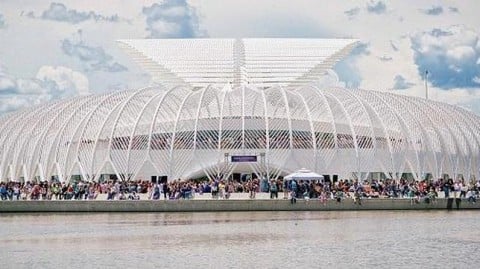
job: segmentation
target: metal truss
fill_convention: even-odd
[[[253,172],[261,176],[277,177],[297,169],[305,167],[324,174],[365,177],[372,172],[383,172],[387,177],[398,178],[403,173],[411,173],[417,180],[430,173],[434,179],[447,175],[451,177],[478,178],[480,165],[480,117],[458,107],[433,101],[381,92],[338,88],[325,89],[312,82],[307,85],[262,87],[240,85],[234,88],[231,83],[201,87],[182,84],[174,87],[160,86],[76,98],[32,108],[0,117],[0,180],[50,180],[57,178],[62,181],[68,181],[75,177],[96,181],[104,174],[114,174],[121,180],[149,179],[151,175],[167,175],[169,179],[222,175],[227,176],[235,172]],[[259,161],[255,163],[232,163],[227,158],[234,155],[257,155]]]
[[[315,81],[355,47],[357,40],[353,39],[280,39],[252,38],[248,39],[135,39],[119,40],[120,47],[124,49],[132,58],[135,62],[151,73],[153,80],[164,84],[168,83],[173,85],[186,84],[193,87],[206,87],[210,85],[221,86],[229,83],[235,88],[241,86],[250,86],[260,88],[301,85]]]

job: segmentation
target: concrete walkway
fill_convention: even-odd
[[[329,200],[325,203],[323,203],[317,199],[305,200],[297,200],[293,205],[289,199],[271,199],[265,194],[258,195],[256,199],[250,199],[246,198],[242,195],[232,195],[232,198],[227,200],[221,199],[211,199],[211,195],[205,195],[186,200],[142,200],[138,201],[124,200],[103,200],[107,197],[99,197],[99,200],[76,200],[60,201],[56,200],[36,201],[0,201],[0,212],[4,213],[9,212],[15,212],[19,213],[24,212],[209,212],[232,211],[318,211],[375,210],[456,210],[458,200],[458,209],[480,209],[480,203],[469,203],[464,199],[439,199],[434,203],[424,203],[426,202],[415,203],[408,199],[387,199],[381,198],[363,199],[360,204],[354,203],[352,199],[346,199],[340,202]]]

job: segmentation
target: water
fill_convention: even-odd
[[[195,213],[49,214],[0,214],[0,268],[306,268],[363,268],[367,267],[396,268],[477,268],[480,261],[478,250],[480,243],[480,211],[406,211],[382,212],[242,212],[220,213]]]

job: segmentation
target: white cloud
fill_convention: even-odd
[[[95,21],[103,21],[114,22],[125,21],[125,19],[121,18],[116,14],[111,16],[105,16],[97,13],[93,11],[78,11],[74,9],[68,9],[66,5],[62,3],[58,3],[52,2],[47,10],[43,11],[41,16],[37,16],[41,19],[64,22],[75,24],[90,20]],[[27,16],[33,18],[37,18],[34,13],[31,11],[27,13]]]
[[[35,78],[16,78],[10,75],[0,67],[0,114],[20,109],[27,106],[36,105],[53,100],[76,96],[89,94],[89,83],[87,78],[82,74],[65,67],[42,66],[38,71]]]
[[[325,87],[323,88],[330,87],[344,87],[346,86],[345,83],[340,81],[339,78],[337,74],[334,70],[328,69],[330,70],[326,70],[324,74],[319,76],[319,77],[317,82],[320,87]]]
[[[188,7],[186,2],[178,1],[177,4],[179,4],[178,6],[164,7],[166,8],[160,10],[158,9],[154,11],[161,13],[160,16],[173,18],[178,17],[182,17],[189,16],[188,11]],[[175,2],[174,0],[172,3]]]
[[[3,69],[1,65],[0,66],[0,94],[10,93],[15,92],[16,86],[17,86],[16,83],[15,79],[8,75]]]
[[[462,87],[477,87],[476,83],[473,83],[473,78],[480,75],[480,67],[476,63],[480,55],[480,50],[477,45],[479,38],[479,33],[464,26],[458,25],[443,29],[436,28],[429,31],[422,31],[411,36],[412,49],[415,51],[414,60],[420,74],[427,70],[429,71],[429,79],[432,84],[437,87],[446,89]]]
[[[16,86],[15,90],[17,94],[24,95],[37,95],[48,94],[50,90],[50,86],[55,86],[53,85],[47,85],[50,84],[44,81],[36,79],[26,79],[20,78],[16,80],[15,84]]]
[[[447,49],[446,56],[450,58],[451,61],[460,62],[468,61],[471,58],[476,56],[476,53],[474,49],[470,46],[458,46],[451,49]]]
[[[359,14],[360,10],[360,8],[358,7],[354,7],[354,8],[344,11],[344,15],[345,14],[351,19],[352,19],[357,15]]]
[[[67,55],[76,59],[79,60],[82,66],[86,71],[90,71],[94,70],[98,71],[115,72],[120,72],[129,70],[125,66],[113,61],[113,57],[105,52],[105,51],[102,47],[98,47],[90,46],[81,41],[76,42],[69,39],[64,39],[61,43],[61,47],[63,52]]]
[[[478,105],[480,102],[480,88],[472,89],[458,88],[454,88],[447,91],[443,90],[431,91],[430,95],[433,100],[451,104],[460,106],[478,114],[480,114],[480,106]]]
[[[0,96],[0,115],[6,113],[15,111],[29,106],[41,104],[40,103],[48,100],[43,100],[43,98],[42,97],[26,95],[14,95],[10,96]]]
[[[146,17],[147,29],[150,33],[149,37],[156,38],[174,38],[197,37],[206,35],[199,29],[198,22],[198,18],[195,9],[190,6],[185,0],[167,0],[160,4],[155,3],[148,7],[144,7],[142,11]]]
[[[152,32],[155,32],[154,36],[157,37],[171,37],[175,35],[181,31],[182,26],[175,22],[171,22],[159,20],[155,21],[152,21],[149,26]]]
[[[443,13],[443,7],[441,6],[434,6],[428,9],[422,10],[421,10],[424,14],[436,16],[437,15],[439,15]]]
[[[455,7],[449,7],[449,11],[452,13],[458,13],[459,11],[459,9]]]
[[[370,55],[370,44],[361,42],[351,51],[351,53],[342,60],[335,65],[334,69],[340,78],[341,81],[349,88],[358,88],[362,81],[362,77],[359,70],[357,65],[359,60]]]
[[[60,95],[63,96],[84,95],[89,94],[89,82],[87,78],[82,74],[65,67],[61,66],[56,67],[50,66],[42,66],[39,70],[36,76],[36,79],[47,82],[48,81],[54,82],[56,84],[56,88]]]
[[[378,56],[379,60],[386,62],[384,61],[391,61],[394,59],[390,56],[384,55],[380,57],[379,58]]]
[[[370,13],[381,14],[386,12],[386,4],[382,1],[373,1],[373,0],[367,3],[367,11]]]
[[[4,17],[0,12],[0,29],[4,28],[6,25],[6,23],[4,19]]]
[[[396,77],[395,75],[393,89],[406,89],[410,88],[416,84],[409,82],[401,75],[397,75]]]

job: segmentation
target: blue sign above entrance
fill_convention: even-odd
[[[253,155],[245,155],[241,156],[231,156],[231,162],[257,162],[257,156]]]

